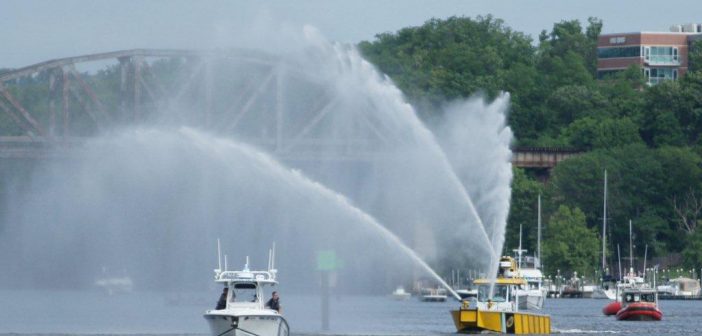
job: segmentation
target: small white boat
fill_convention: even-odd
[[[666,284],[656,287],[658,293],[666,297],[678,297],[685,298],[698,297],[700,294],[700,284],[699,280],[689,278],[681,277],[669,280]]]
[[[420,290],[421,296],[421,301],[428,302],[443,302],[447,300],[447,294],[446,289],[442,288],[423,288]]]
[[[97,279],[95,282],[95,286],[100,288],[105,291],[109,295],[113,295],[123,293],[128,293],[132,292],[133,288],[133,283],[131,278],[127,276],[122,277],[108,277]]]
[[[463,299],[477,298],[478,293],[478,289],[458,289],[454,291]]]
[[[392,298],[396,300],[401,301],[409,299],[412,295],[410,293],[405,291],[405,289],[401,286],[400,286],[396,288],[396,289],[392,294]]]
[[[279,311],[265,307],[263,286],[276,286],[276,270],[274,266],[274,259],[275,249],[273,248],[269,253],[268,271],[253,271],[249,270],[248,256],[245,265],[242,271],[227,271],[226,255],[224,271],[221,267],[221,256],[218,270],[215,268],[215,282],[219,283],[228,288],[227,293],[222,295],[227,298],[223,309],[215,309],[206,311],[204,317],[208,322],[212,336],[289,336],[289,326]],[[218,242],[218,257],[221,255]]]

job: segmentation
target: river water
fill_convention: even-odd
[[[207,335],[208,329],[201,313],[213,306],[219,296],[216,290],[206,293],[167,293],[139,292],[109,296],[101,292],[51,291],[0,291],[0,335],[147,335]],[[281,300],[285,315],[294,335],[445,335],[455,333],[448,311],[459,306],[454,300],[443,303],[424,303],[414,299],[398,302],[387,297],[375,296],[331,296],[330,331],[321,331],[320,297],[287,295],[283,291]],[[702,301],[661,301],[660,306],[664,313],[664,320],[660,322],[621,322],[612,317],[603,316],[600,309],[607,303],[603,300],[581,299],[548,299],[544,312],[551,315],[554,332],[568,334],[642,334],[655,335],[702,334]]]

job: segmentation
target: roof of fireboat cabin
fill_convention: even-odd
[[[520,285],[525,284],[527,283],[525,279],[521,278],[509,278],[499,277],[495,279],[495,284],[514,285]],[[476,279],[475,281],[474,279],[474,284],[478,285],[485,284],[489,284],[492,282],[488,279]]]

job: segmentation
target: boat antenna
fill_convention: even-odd
[[[249,256],[246,256],[246,261],[244,269],[244,271],[249,271]]]
[[[228,269],[228,267],[227,256],[228,255],[224,254],[224,267],[225,273]]]
[[[275,246],[275,242],[273,242],[272,245],[272,252],[271,265],[271,269],[275,269],[275,254],[276,250]]]
[[[541,266],[541,194],[539,194],[538,197],[538,203],[537,230],[537,253],[538,265],[534,265],[538,268],[542,267]]]
[[[605,245],[606,247],[606,231],[607,209],[607,171],[605,168],[604,173],[604,193],[603,212],[603,216],[602,239],[602,270],[604,275],[606,268],[606,262],[605,258],[606,252]]]
[[[222,270],[221,250],[221,248],[220,240],[218,237],[217,242],[218,262],[218,272]]]
[[[272,256],[272,249],[269,249],[268,264],[268,269],[269,271],[273,268],[271,266]]]

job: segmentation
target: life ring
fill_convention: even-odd
[[[514,316],[512,315],[513,316],[509,316],[506,321],[506,327],[509,328],[513,327],[514,323]]]

